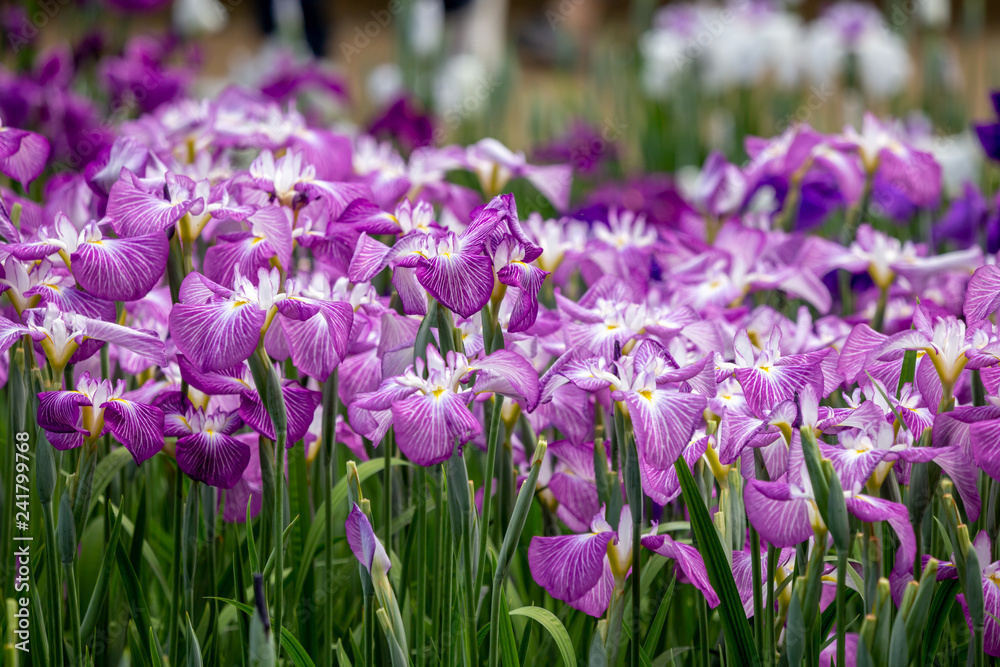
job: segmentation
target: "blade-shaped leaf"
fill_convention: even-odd
[[[566,667],[577,665],[572,642],[564,625],[553,613],[543,608],[532,606],[525,606],[510,611],[510,616],[525,616],[538,622],[549,632],[555,643],[563,662]]]
[[[690,470],[682,457],[674,463],[685,502],[689,510],[692,528],[704,559],[709,579],[720,600],[719,612],[728,648],[738,664],[756,666],[760,664],[754,641],[729,564],[700,492]]]

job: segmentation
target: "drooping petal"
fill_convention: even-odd
[[[169,319],[169,327],[177,349],[203,370],[216,370],[233,366],[248,359],[258,345],[260,332],[266,318],[265,313],[254,304],[246,302],[222,302],[196,305],[188,304],[178,304],[173,307]]]
[[[677,542],[672,539],[667,535],[648,535],[641,539],[642,546],[664,557],[676,560],[678,568],[683,572],[686,577],[703,595],[711,608],[717,607],[720,601],[709,580],[707,570],[703,559],[699,551],[693,546]]]
[[[106,424],[114,435],[131,453],[137,465],[150,458],[162,449],[164,442],[164,414],[159,408],[118,398],[113,399],[102,405]]]
[[[766,541],[777,547],[790,547],[806,540],[814,534],[809,516],[808,500],[791,496],[788,492],[788,485],[780,482],[764,482],[748,479],[744,494],[744,499],[748,520]]]
[[[483,359],[472,362],[472,366],[478,371],[473,389],[476,393],[485,392],[495,392],[525,402],[529,411],[533,410],[539,399],[540,392],[538,375],[528,360],[515,352],[501,349]]]
[[[105,238],[98,241],[82,243],[71,257],[73,274],[81,287],[94,296],[113,301],[132,301],[140,299],[158,284],[166,267],[169,245],[166,237],[162,232],[145,236],[119,239]]]
[[[39,401],[37,418],[38,425],[50,432],[65,433],[87,433],[81,426],[81,407],[91,405],[89,397],[78,391],[51,391],[37,394]]]
[[[290,448],[305,436],[313,419],[317,407],[322,399],[321,392],[308,389],[291,380],[287,380],[282,388],[287,416],[287,432],[286,447]],[[257,393],[246,392],[241,395],[239,417],[260,434],[272,440],[276,437],[274,426]]]
[[[23,335],[29,331],[27,327],[16,323],[4,317],[0,317],[0,355],[7,351],[8,349],[20,340]]]
[[[909,512],[906,506],[876,497],[861,494],[845,497],[848,511],[856,517],[866,522],[886,521],[895,531],[900,542],[900,546],[895,559],[894,570],[901,571],[912,571],[913,563],[916,553],[916,539],[909,518]]]
[[[489,257],[462,253],[452,253],[434,257],[416,268],[416,276],[422,286],[444,305],[454,312],[464,317],[468,318],[478,313],[489,300],[492,293],[494,282],[492,263]]]
[[[533,325],[537,316],[538,308],[538,302],[537,297],[543,282],[549,272],[520,261],[509,263],[497,272],[497,277],[501,283],[519,288],[516,301],[513,306],[508,325],[508,331],[515,332],[525,331]]]
[[[614,532],[605,532],[547,537],[537,536],[532,539],[528,551],[529,566],[533,579],[554,598],[565,601],[578,599],[592,589],[601,579],[607,554],[607,546],[616,536]]]
[[[231,436],[216,432],[199,432],[179,438],[176,442],[176,459],[181,470],[191,478],[220,489],[231,489],[239,482],[250,460],[250,447]]]

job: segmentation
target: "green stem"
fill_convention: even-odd
[[[79,595],[75,569],[75,564],[72,562],[65,565],[65,569],[67,577],[68,603],[71,628],[71,632],[76,660],[82,664],[82,659],[84,648],[81,636],[81,623],[79,599]]]
[[[182,547],[184,493],[183,492],[183,474],[179,467],[176,467],[173,478],[174,497],[173,514],[173,566],[171,584],[171,612],[168,622],[168,648],[170,656],[179,662],[179,617],[183,611],[181,577],[183,565]]]
[[[775,638],[775,589],[774,580],[776,572],[778,553],[776,548],[769,544],[767,550],[767,569],[765,621],[764,625],[765,641],[765,665],[769,667],[774,666],[776,653]]]
[[[750,525],[751,559],[754,618],[754,634],[758,655],[765,655],[763,624],[763,608],[762,591],[763,585],[761,571],[760,537],[756,530]]]
[[[493,476],[497,454],[497,442],[500,429],[500,419],[504,397],[495,393],[490,422],[484,481],[482,509],[480,524],[478,561],[474,580],[478,588],[482,583],[485,575],[486,551],[487,541],[492,505]]]
[[[374,667],[373,649],[374,639],[374,594],[373,589],[371,593],[365,595],[364,606],[363,633],[363,640],[364,644],[363,649],[364,664],[368,667]]]
[[[275,648],[276,664],[280,662],[281,646],[281,634],[283,618],[283,556],[284,546],[283,541],[284,523],[283,499],[285,447],[287,433],[283,430],[278,432],[275,444],[276,459],[275,482],[275,500],[273,520],[274,525],[273,534],[275,557],[275,601],[274,605],[275,631]],[[285,409],[283,404],[280,409]]]
[[[338,410],[338,371],[335,369],[324,385],[322,444],[326,465],[326,478],[323,490],[326,510],[325,515],[325,543],[324,562],[325,610],[324,663],[325,667],[333,667],[334,620],[333,579],[333,511],[332,489],[336,475],[335,438],[336,418]]]
[[[417,578],[417,592],[416,609],[414,614],[415,622],[415,633],[416,663],[417,667],[423,667],[425,660],[424,644],[425,640],[425,619],[427,588],[426,555],[426,489],[425,472],[423,467],[418,466],[415,473],[415,487],[417,496],[416,519],[416,527],[417,533],[416,540],[417,558],[416,562]]]
[[[846,581],[847,555],[846,550],[838,549],[837,557],[838,561],[837,587],[836,594],[836,662],[837,666],[846,665]]]
[[[57,551],[54,521],[51,502],[42,503],[43,518],[46,534],[46,546],[45,553],[48,582],[48,591],[50,610],[53,622],[50,626],[53,646],[52,656],[54,665],[63,665],[63,652],[62,633],[63,629],[61,585],[57,560]]]
[[[384,466],[382,471],[383,477],[383,535],[382,539],[384,547],[391,552],[392,528],[391,524],[392,518],[392,489],[391,462],[394,438],[392,429],[389,429],[382,441]]]

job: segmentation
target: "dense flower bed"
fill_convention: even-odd
[[[575,163],[536,164],[491,138],[466,146],[428,146],[429,123],[402,101],[372,128],[399,141],[338,132],[305,117],[286,101],[303,82],[337,88],[316,70],[262,91],[231,87],[212,99],[188,99],[184,71],[169,68],[165,48],[141,41],[102,69],[113,99],[129,91],[130,62],[156,63],[158,97],[137,119],[101,125],[97,106],[72,97],[57,53],[38,73],[7,84],[25,99],[17,123],[0,127],[2,306],[0,328],[7,442],[30,442],[30,498],[4,481],[5,502],[37,517],[28,529],[4,519],[4,536],[38,534],[32,570],[33,664],[104,664],[127,654],[131,664],[376,664],[524,664],[559,659],[597,664],[905,664],[1000,655],[1000,339],[995,316],[1000,304],[1000,199],[969,181],[949,190],[947,170],[904,124],[867,114],[861,126],[830,135],[796,123],[776,137],[747,139],[742,166],[714,152],[692,178],[612,182],[596,167],[602,156],[555,143],[534,153]],[[982,124],[977,132],[988,158],[998,158],[997,124]],[[5,480],[23,472],[14,447],[6,448]],[[574,169],[593,178],[585,192],[573,189]],[[56,93],[66,102],[59,117],[44,117]],[[92,157],[79,150],[85,135],[94,140]],[[87,122],[70,125],[74,103]]]

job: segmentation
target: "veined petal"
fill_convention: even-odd
[[[250,460],[250,447],[231,436],[218,432],[198,432],[179,438],[176,442],[176,460],[181,470],[191,478],[217,488],[230,489],[239,482]]]
[[[370,199],[372,195],[368,185],[358,182],[331,182],[318,180],[298,184],[296,189],[307,193],[312,196],[323,197],[329,203],[331,219],[338,219],[352,201],[358,199]]]
[[[294,363],[299,371],[324,382],[334,369],[346,355],[354,314],[350,304],[345,302],[323,303],[318,313],[307,320],[299,321],[282,317],[281,326]]]
[[[513,306],[508,326],[508,332],[519,332],[524,331],[533,325],[537,316],[538,306],[537,297],[543,282],[548,272],[520,261],[509,263],[497,272],[497,277],[501,283],[519,288],[518,298]]]
[[[416,268],[416,276],[422,286],[444,305],[454,312],[466,318],[476,315],[489,300],[493,290],[494,278],[491,259],[486,256],[461,253],[453,253],[437,256]]]
[[[348,277],[352,282],[363,282],[371,279],[386,266],[388,257],[393,249],[389,246],[370,236],[366,233],[362,233],[358,240],[349,268]]]
[[[967,322],[973,323],[987,318],[1000,307],[1000,268],[992,264],[987,264],[976,269],[968,284],[964,306],[964,312]]]
[[[665,469],[671,467],[690,440],[694,430],[700,421],[707,402],[704,396],[658,388],[650,392],[627,392],[625,398],[635,432],[636,446],[652,466]]]
[[[970,445],[976,465],[994,479],[1000,479],[1000,420],[989,420],[973,423],[970,427]]]
[[[607,546],[616,536],[613,531],[594,533],[547,537],[537,536],[532,539],[528,551],[529,566],[533,579],[554,598],[565,601],[575,600],[583,596],[601,580],[607,555]]]
[[[581,596],[571,600],[566,601],[569,606],[585,613],[595,618],[601,618],[607,610],[615,583],[609,562],[606,558],[601,577],[593,587]]]
[[[275,251],[268,240],[254,236],[247,232],[220,237],[216,243],[207,250],[203,267],[207,278],[221,285],[234,286],[236,272],[254,281],[260,268],[268,269],[270,260]],[[181,300],[190,303],[188,299]]]
[[[807,540],[814,534],[810,521],[807,499],[791,497],[788,493],[778,493],[787,489],[787,485],[780,482],[764,482],[748,479],[744,494],[744,501],[749,521],[767,542],[778,547],[790,547]]]
[[[792,399],[796,393],[819,380],[820,385],[818,389],[822,391],[822,375],[818,363],[809,365],[787,365],[758,368],[736,368],[735,375],[743,389],[747,404],[754,413],[760,415],[781,401]]]
[[[162,449],[164,442],[164,414],[159,408],[118,398],[109,401],[101,406],[104,410],[105,423],[118,440],[130,451],[137,465],[150,458]]]
[[[224,302],[197,305],[177,304],[172,308],[169,320],[169,328],[178,350],[203,370],[215,370],[230,367],[248,359],[258,345],[260,332],[266,318],[265,313],[254,304],[246,302]]]
[[[191,386],[208,395],[231,395],[254,391],[246,380],[247,372],[246,364],[242,362],[231,367],[207,372],[202,371],[185,356],[178,354],[177,358],[182,378],[188,382]]]
[[[457,438],[459,445],[467,443],[483,429],[467,407],[471,394],[462,396],[445,391],[440,396],[419,394],[394,402],[391,408],[397,443],[401,451],[413,462],[423,466],[430,466],[448,460],[455,448]]]
[[[525,402],[528,411],[533,410],[539,399],[540,387],[537,373],[528,360],[517,353],[501,349],[483,359],[472,362],[473,368],[477,371],[476,382],[473,389],[476,393],[485,392],[495,392]]]
[[[823,457],[830,460],[841,481],[843,488],[851,489],[856,486],[863,487],[885,457],[886,451],[877,449],[869,450],[862,450],[848,449],[838,445],[828,445],[822,442],[819,446]]]
[[[141,236],[164,231],[171,227],[199,202],[191,201],[174,204],[153,193],[149,192],[138,177],[127,169],[123,169],[121,176],[111,187],[107,209],[107,214],[116,233],[121,237]]]
[[[0,172],[24,185],[36,179],[44,169],[50,153],[50,146],[48,140],[36,133],[13,128],[1,128],[0,133]]]
[[[159,283],[165,269],[169,250],[168,242],[163,232],[145,236],[119,239],[105,238],[98,241],[82,243],[71,257],[73,275],[84,289],[95,296],[113,301],[132,301],[140,299]]]
[[[66,313],[76,313],[86,317],[113,323],[115,319],[115,307],[113,303],[82,291],[73,286],[39,283],[24,293],[25,297],[40,295],[44,303],[51,303],[60,311]]]
[[[37,418],[39,426],[50,432],[67,433],[87,433],[81,426],[81,406],[91,406],[90,398],[78,391],[51,391],[37,394],[39,401]]]
[[[643,491],[658,504],[665,505],[673,501],[680,495],[681,491],[676,469],[672,466],[666,469],[657,468],[648,464],[645,457],[640,455],[639,459],[641,479]],[[708,440],[707,436],[691,442],[682,450],[681,455],[690,469],[707,452]]]
[[[321,392],[308,389],[291,380],[286,380],[282,390],[284,398],[288,423],[286,445],[289,448],[304,437],[308,430],[316,410],[322,398]],[[272,440],[276,437],[274,426],[258,394],[249,392],[241,394],[239,417],[260,434]]]
[[[427,293],[417,278],[416,269],[398,266],[393,269],[392,282],[399,296],[405,315],[417,315],[424,316],[427,312]]]
[[[146,360],[156,365],[162,366],[166,365],[165,347],[163,342],[155,332],[144,329],[136,329],[109,322],[87,318],[83,318],[85,337],[114,344],[127,349]]]
[[[7,351],[8,349],[20,340],[21,336],[29,332],[28,328],[22,325],[16,323],[4,317],[0,317],[0,355]]]

